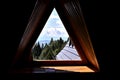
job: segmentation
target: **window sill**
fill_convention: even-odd
[[[90,68],[86,66],[40,66],[42,67],[33,68],[29,68],[19,69],[11,70],[10,73],[77,73],[75,72],[80,73],[91,73],[96,72]]]

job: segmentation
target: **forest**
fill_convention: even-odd
[[[32,49],[31,53],[32,52],[33,59],[46,60],[56,60],[56,56],[64,47],[69,40],[69,38],[65,41],[60,37],[59,39],[55,40],[54,41],[52,37],[49,44],[45,43],[44,45],[43,42],[41,46],[40,43],[41,42],[36,43]]]

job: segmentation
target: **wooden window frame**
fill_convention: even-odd
[[[80,6],[78,1],[70,0],[37,0],[36,4],[35,5],[34,9],[29,20],[29,22],[24,33],[22,38],[21,39],[16,55],[13,61],[13,64],[15,64],[19,61],[23,61],[22,60],[33,65],[34,66],[69,66],[88,66],[92,68],[96,71],[99,71],[99,66],[94,52],[87,28],[84,20]],[[82,60],[80,62],[79,60],[73,61],[57,61],[53,60],[48,61],[44,60],[38,61],[33,61],[33,59],[31,53],[31,49],[35,42],[39,34],[43,28],[47,20],[53,9],[54,7],[57,11],[68,33],[73,42],[74,43],[77,50]],[[76,11],[74,14],[73,11]],[[23,56],[24,54],[24,58]]]

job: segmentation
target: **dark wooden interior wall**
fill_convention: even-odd
[[[96,62],[96,57],[94,55],[94,51],[92,51],[92,47],[91,42],[89,37],[89,33],[86,32],[88,31],[87,28],[85,20],[84,22],[84,17],[82,13],[80,2],[78,0],[72,1],[74,0],[60,0],[56,6],[58,7],[57,9],[60,14],[61,14],[60,17],[62,16],[62,18],[63,22],[65,25],[66,29],[67,29],[69,34],[70,34],[71,38],[75,44],[76,48],[78,51],[79,52],[82,54],[83,53],[90,63],[96,67],[97,68],[98,68],[97,61]],[[83,52],[80,51],[80,47],[82,48]],[[64,15],[66,16],[63,17],[63,15]],[[64,22],[65,20],[65,23]],[[69,24],[71,25],[68,25]],[[82,55],[81,56],[82,58]]]
[[[16,64],[16,67],[23,67],[27,66],[25,67],[30,67],[31,64],[32,66],[32,57],[30,55],[32,54],[30,54],[32,46],[33,46],[38,36],[46,22],[50,14],[50,13],[52,10],[54,6],[53,4],[55,4],[50,0],[43,0],[45,1],[41,0],[37,0],[39,1],[36,1],[36,3],[34,7],[34,10],[32,12],[29,20],[25,30],[23,31],[25,31],[21,39],[18,49],[16,53],[15,58],[13,61],[15,65],[12,66],[15,66]]]
[[[1,2],[5,5],[0,7],[2,8],[1,11],[1,19],[2,23],[1,26],[2,28],[0,30],[1,30],[0,32],[2,32],[1,35],[2,36],[1,41],[2,39],[1,44],[2,44],[1,47],[2,45],[1,58],[1,64],[2,62],[1,67],[4,69],[1,69],[5,72],[8,72],[6,71],[10,68],[11,64],[12,61],[15,55],[20,41],[24,31],[29,20],[29,18],[31,14],[33,9],[36,2],[36,0],[32,0],[28,1],[30,0],[22,1],[14,1],[16,0],[8,1],[9,0]]]
[[[36,0],[22,0],[18,1],[14,0],[4,0],[6,1],[1,1],[1,3],[0,4],[4,4],[5,5],[0,5],[1,12],[0,14],[1,18],[0,17],[1,25],[0,33],[1,37],[0,39],[1,47],[1,56],[0,60],[1,64],[1,70],[3,73],[7,73],[7,70],[10,68],[11,62],[15,54],[21,38],[23,34],[25,28],[27,24],[32,11]],[[80,0],[81,5],[83,12],[84,18],[85,16],[86,25],[88,26],[88,30],[90,34],[91,40],[93,44],[94,49],[96,54],[97,59],[100,66],[101,74],[99,75],[103,76],[101,78],[105,76],[101,73],[107,73],[110,72],[111,74],[111,67],[110,65],[112,61],[109,56],[110,56],[110,52],[109,54],[106,50],[106,48],[110,47],[107,41],[111,38],[105,37],[109,35],[110,31],[105,28],[107,26],[104,26],[103,21],[105,22],[105,20],[102,21],[101,19],[106,19],[106,17],[104,16],[101,17],[100,15],[104,15],[103,13],[103,9],[105,14],[106,14],[105,11],[110,8],[109,7],[105,8],[104,9],[105,5],[104,1],[103,1],[99,3],[99,0],[98,2],[95,0]],[[104,5],[98,5],[101,3],[104,3]],[[108,77],[107,74],[104,75],[107,77]],[[107,30],[107,34],[106,32]],[[95,77],[94,75],[93,77]]]

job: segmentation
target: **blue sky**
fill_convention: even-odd
[[[65,40],[69,37],[67,32],[66,29],[65,29],[63,24],[61,20],[58,15],[57,10],[56,12],[55,7],[52,12],[45,25],[38,38],[36,42],[40,41],[41,40],[50,40],[52,38],[55,40],[60,38],[61,37]]]

